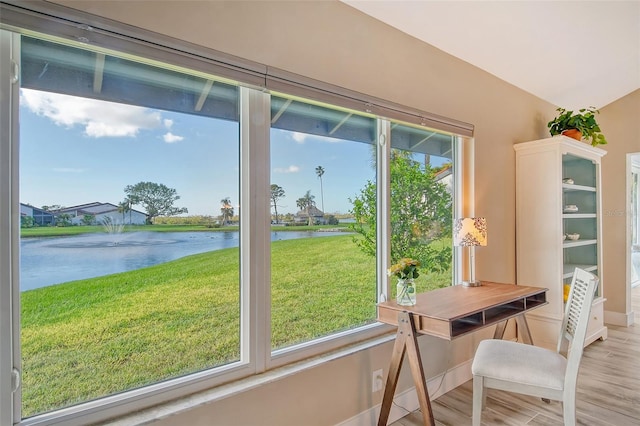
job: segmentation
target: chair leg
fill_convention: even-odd
[[[563,417],[565,426],[576,426],[576,413],[575,398],[570,398],[567,400],[562,401],[563,409]]]
[[[473,378],[473,397],[472,420],[472,426],[481,426],[481,411],[485,408],[486,402],[486,398],[483,380],[483,377],[474,375]]]

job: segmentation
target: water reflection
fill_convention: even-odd
[[[239,246],[239,232],[144,232],[89,234],[68,237],[28,238],[21,239],[21,255],[20,290],[24,291],[70,281],[129,271],[170,261],[189,255]],[[271,232],[271,241],[337,235],[342,233],[336,232],[324,232],[297,231],[293,232]]]

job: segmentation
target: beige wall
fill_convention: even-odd
[[[640,153],[640,89],[623,98],[601,109],[599,124],[609,143],[603,147],[607,152],[602,163],[603,197],[602,201],[603,209],[603,242],[604,278],[605,282],[604,295],[607,299],[605,310],[612,313],[604,319],[620,321],[619,314],[630,315],[631,309],[627,271],[630,266],[626,262],[625,250],[627,233],[631,231],[626,228],[629,211],[628,196],[625,189],[627,176],[626,165],[626,157],[628,153]]]
[[[477,276],[483,279],[507,282],[515,282],[515,157],[512,144],[548,136],[546,122],[553,117],[555,107],[495,77],[377,21],[337,1],[257,2],[187,1],[62,1],[55,2],[143,28],[408,106],[475,124],[475,212],[488,218],[489,245],[477,251]],[[358,414],[380,401],[380,395],[372,396],[368,385],[372,369],[387,367],[392,344],[385,344],[293,376],[159,422],[163,425],[258,424],[300,424],[300,418],[307,424],[334,424]],[[423,337],[421,344],[429,375],[433,375],[472,357],[474,343],[481,337],[477,335],[454,344]],[[602,113],[609,126],[612,147],[603,167],[606,187],[615,179],[609,177],[608,170],[620,170],[618,147],[625,139],[615,119],[619,113],[637,126],[638,109],[635,94],[635,114],[613,105]],[[621,291],[617,286],[604,291],[618,310],[625,310],[613,293]],[[606,195],[605,209],[624,208],[619,198]],[[605,219],[605,231],[620,234],[617,218]],[[610,256],[606,261],[607,272],[615,278],[616,260]],[[608,239],[604,249],[616,251],[616,243]],[[404,379],[400,387],[408,388],[409,381],[404,370]],[[457,30],[452,18],[451,31]]]

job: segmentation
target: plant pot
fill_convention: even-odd
[[[568,129],[561,132],[562,135],[581,141],[582,139],[582,134],[579,130],[575,129]]]

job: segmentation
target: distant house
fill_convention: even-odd
[[[71,223],[75,225],[82,224],[85,215],[93,215],[96,224],[101,224],[106,221],[110,221],[117,224],[134,225],[145,225],[147,217],[145,213],[132,209],[128,211],[124,212],[119,211],[116,205],[109,203],[94,202],[86,204],[68,207],[53,212],[57,217],[61,214],[66,214],[70,215]]]
[[[435,177],[435,181],[441,183],[445,184],[450,194],[454,193],[453,192],[453,176],[452,172],[453,172],[451,165],[436,173]]]
[[[325,224],[326,222],[324,217],[324,213],[316,207],[312,206],[309,210],[309,213],[312,217],[312,223],[317,224]],[[302,210],[297,212],[295,216],[295,222],[308,222],[308,215],[306,210]]]
[[[55,223],[55,219],[54,214],[48,211],[28,205],[20,203],[20,217],[33,217],[33,223],[39,226],[47,226]]]

